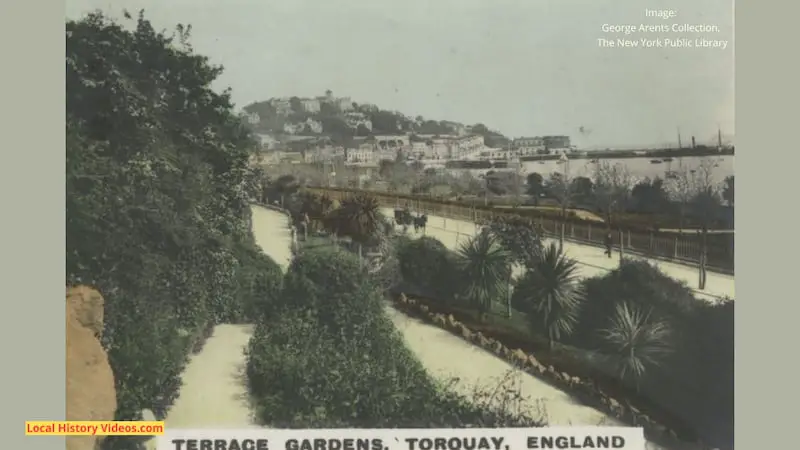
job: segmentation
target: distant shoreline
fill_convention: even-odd
[[[629,150],[579,150],[574,153],[567,153],[568,159],[604,159],[637,158],[693,157],[714,156],[734,156],[734,148],[725,148],[721,149],[705,147],[697,148],[651,149]],[[559,154],[551,154],[549,155],[535,155],[519,157],[523,161],[557,160],[562,156]]]
[[[649,158],[654,159],[695,157],[718,156],[734,156],[734,149],[728,148],[719,150],[715,148],[686,148],[682,149],[661,149],[639,150],[610,150],[578,151],[574,153],[566,153],[567,157],[571,160],[629,159],[640,158]],[[509,160],[504,158],[489,160],[450,160],[445,163],[447,169],[502,169],[508,167]],[[535,155],[518,157],[520,162],[556,161],[562,158],[561,154],[551,154],[547,155]]]

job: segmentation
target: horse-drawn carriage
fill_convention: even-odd
[[[413,225],[415,231],[425,230],[427,222],[427,215],[423,214],[417,214],[416,216],[407,208],[396,208],[394,212],[394,220],[396,224],[402,226],[405,230],[411,225]]]

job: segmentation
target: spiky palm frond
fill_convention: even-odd
[[[671,330],[665,321],[654,319],[651,311],[645,313],[641,309],[624,302],[617,305],[607,328],[600,330],[600,335],[603,341],[604,353],[611,358],[612,362],[617,368],[619,374],[622,378],[631,377],[638,382],[644,375],[648,368],[659,365],[663,362],[663,358],[672,351],[671,338]]]
[[[511,273],[510,254],[497,240],[491,233],[481,232],[468,241],[462,244],[459,250],[460,266],[465,284],[464,291],[465,297],[471,300],[482,313],[488,313],[492,301],[507,289],[509,278]]]
[[[556,244],[552,243],[544,249],[540,258],[527,273],[518,286],[519,291],[518,295],[529,302],[529,309],[533,321],[532,326],[544,330],[552,343],[573,332],[578,319],[580,308],[584,298],[584,291],[579,279],[577,262],[558,251]]]
[[[374,238],[381,230],[385,221],[385,218],[380,209],[380,204],[376,198],[372,196],[364,194],[357,194],[357,195],[344,199],[335,214],[333,214],[335,231],[339,234],[348,236],[358,242],[367,242]]]

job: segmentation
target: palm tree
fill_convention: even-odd
[[[661,364],[663,359],[672,349],[670,337],[671,331],[666,321],[654,319],[651,311],[646,314],[636,307],[624,302],[616,305],[615,310],[608,327],[599,331],[603,344],[603,354],[610,359],[622,379],[631,378],[638,384],[648,368]]]
[[[357,194],[343,200],[339,208],[328,215],[327,228],[339,235],[348,236],[355,241],[362,244],[374,243],[384,225],[385,218],[380,209],[380,204],[375,197],[365,194]]]
[[[511,258],[509,253],[490,232],[483,230],[470,240],[462,244],[459,250],[459,263],[465,285],[464,290],[465,297],[478,309],[483,321],[491,308],[492,302],[505,292],[509,287],[508,281],[511,274]]]
[[[527,304],[526,310],[531,316],[531,325],[534,330],[545,332],[548,338],[550,349],[554,347],[555,342],[572,333],[577,322],[580,308],[584,298],[583,286],[579,282],[577,262],[559,251],[555,243],[551,243],[543,252],[541,258],[533,264],[516,288],[518,298]]]

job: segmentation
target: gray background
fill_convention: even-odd
[[[0,234],[3,298],[5,302],[0,338],[3,348],[2,415],[3,448],[23,449],[64,448],[63,437],[24,437],[24,420],[63,420],[65,410],[64,363],[64,105],[64,5],[53,1],[44,6],[41,2],[8,2],[0,6],[3,98],[0,115],[3,145],[0,185],[3,209]],[[779,65],[777,54],[788,60],[796,53],[794,32],[800,5],[788,1],[770,8],[763,2],[746,2],[739,7],[736,49],[737,172],[741,174],[737,199],[740,209],[736,225],[739,232],[736,267],[739,271],[737,321],[737,384],[737,443],[741,449],[796,448],[796,383],[799,365],[794,362],[796,350],[789,337],[797,328],[796,245],[783,239],[797,233],[798,215],[772,206],[782,198],[789,198],[799,156],[790,133],[796,129],[797,93],[786,89],[799,79],[794,63]]]

